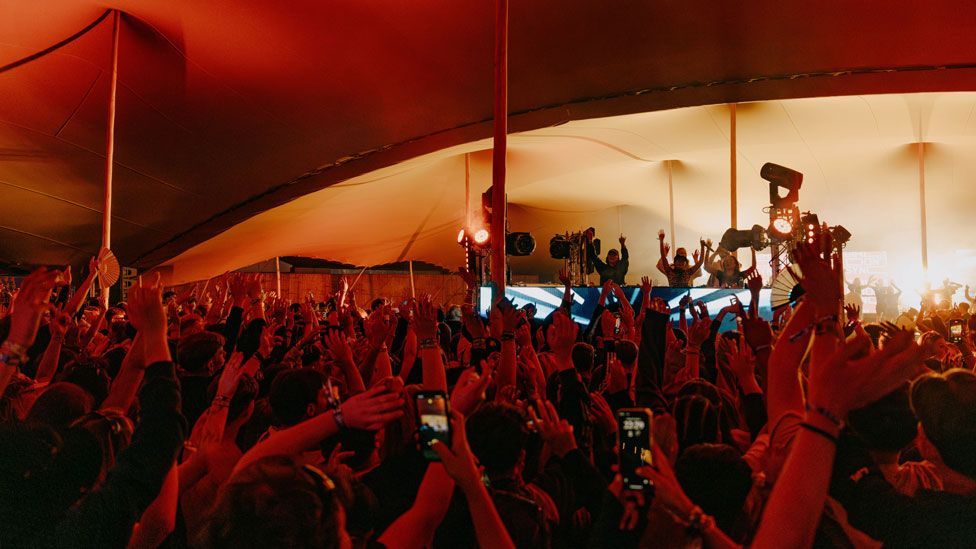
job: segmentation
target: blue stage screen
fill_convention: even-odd
[[[652,297],[663,298],[675,312],[672,316],[672,321],[677,322],[679,316],[676,311],[682,296],[690,294],[694,302],[701,301],[706,304],[709,313],[713,318],[724,307],[730,304],[733,294],[748,308],[751,296],[747,289],[678,288],[656,287],[652,289]],[[537,318],[545,318],[557,309],[562,301],[564,287],[547,287],[537,286],[531,287],[511,286],[506,288],[506,295],[518,308],[532,302],[537,307]],[[601,287],[578,287],[572,289],[573,307],[573,319],[584,326],[588,325],[599,300]],[[772,320],[769,288],[760,291],[759,315],[767,320]],[[480,290],[479,301],[481,314],[486,316],[490,306],[492,291],[491,287],[484,286]],[[639,308],[641,297],[639,287],[624,287],[623,291],[635,309]],[[719,331],[724,331],[736,329],[735,317],[729,315],[724,320]]]

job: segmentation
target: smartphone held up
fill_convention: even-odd
[[[637,469],[644,466],[649,466],[653,464],[651,448],[652,440],[652,425],[653,417],[651,411],[646,408],[624,408],[617,411],[618,434],[619,470],[626,490],[643,491],[650,487],[650,481],[636,473]]]
[[[425,459],[432,461],[439,461],[439,457],[432,447],[434,441],[439,441],[450,446],[451,442],[451,433],[448,402],[446,394],[440,391],[421,391],[416,394],[415,400],[417,408],[417,416],[419,421],[418,436],[419,447]]]

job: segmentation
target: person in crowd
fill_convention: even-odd
[[[259,275],[234,273],[164,292],[157,278],[146,277],[131,289],[125,307],[84,310],[91,275],[69,292],[67,270],[41,268],[22,281],[0,321],[0,546],[171,547],[641,547],[976,546],[976,348],[968,321],[960,342],[948,339],[948,323],[966,313],[923,306],[903,322],[862,326],[857,306],[838,319],[844,297],[839,259],[819,253],[830,241],[798,246],[794,253],[805,293],[774,328],[757,310],[762,278],[723,258],[721,286],[749,288],[749,309],[735,302],[712,316],[705,304],[681,298],[676,323],[668,302],[654,297],[648,277],[631,300],[621,288],[629,259],[621,238],[622,258],[608,261],[601,298],[586,327],[575,322],[584,314],[571,295],[549,314],[500,299],[483,319],[474,305],[475,282],[466,278],[465,304],[438,304],[430,297],[358,296],[371,310],[360,311],[347,282],[325,301],[265,293]],[[417,412],[416,397],[434,392],[449,402],[440,421],[451,429],[428,446],[416,436],[431,414]],[[636,463],[621,455],[621,411],[651,413]],[[707,247],[691,262],[681,248],[671,265],[661,238],[661,266],[673,287],[690,287]],[[721,332],[722,319],[737,319],[737,330]],[[628,489],[628,485],[645,478],[654,490]]]
[[[595,230],[591,228],[586,231],[586,244],[587,262],[592,264],[600,278],[600,286],[604,285],[609,280],[621,286],[625,285],[625,280],[629,267],[629,252],[626,246],[626,238],[623,234],[619,236],[620,250],[612,249],[607,252],[606,261],[601,260],[595,251],[593,241]]]
[[[665,242],[665,233],[662,229],[658,234],[660,258],[655,267],[666,276],[671,287],[692,287],[695,279],[700,275],[700,271],[705,259],[705,241],[701,240],[701,249],[693,251],[694,264],[690,263],[685,248],[678,248],[675,252],[673,263],[668,261],[668,254],[671,246]]]

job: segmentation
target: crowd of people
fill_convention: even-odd
[[[683,252],[668,262],[662,237],[662,269],[677,277],[703,266],[724,284],[738,276],[753,295],[752,304],[727,306],[713,319],[703,304],[681,301],[678,322],[644,277],[640,307],[633,308],[614,279],[606,279],[599,307],[585,329],[575,322],[568,275],[564,303],[546,319],[499,299],[485,319],[476,314],[473,277],[466,304],[436,304],[427,296],[357,304],[347,285],[327,300],[291,303],[264,289],[255,275],[231,273],[185,291],[165,292],[157,278],[138,281],[124,302],[105,308],[87,299],[91,274],[69,295],[70,271],[40,268],[22,281],[0,326],[0,546],[169,547],[809,547],[976,547],[976,383],[972,317],[960,311],[923,306],[909,325],[863,323],[857,305],[842,306],[841,275],[827,241],[795,250],[806,294],[774,323],[766,322],[753,306],[763,282],[758,274],[708,252],[706,241],[692,263]],[[651,412],[648,440],[640,455],[637,486],[621,477],[620,413],[635,409]],[[446,397],[440,436],[417,436],[432,424],[416,401]],[[626,274],[627,254],[623,238],[614,265]],[[721,319],[737,317],[738,330],[719,333]],[[953,338],[945,327],[964,319],[963,338]]]

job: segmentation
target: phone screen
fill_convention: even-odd
[[[962,320],[950,320],[949,330],[950,340],[954,343],[962,341],[963,329]]]
[[[425,392],[416,394],[416,400],[419,423],[419,440],[421,452],[428,461],[439,461],[439,456],[431,447],[432,443],[438,440],[448,445],[451,444],[450,428],[447,399],[443,392]]]
[[[626,408],[618,411],[617,417],[618,421],[619,469],[626,489],[638,491],[645,490],[650,484],[649,480],[636,474],[637,468],[652,464],[651,443],[651,429],[652,415],[649,409],[643,408]]]

